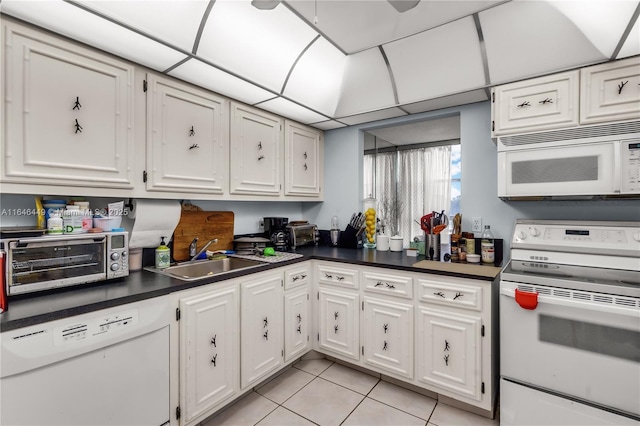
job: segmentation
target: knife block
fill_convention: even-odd
[[[350,225],[348,225],[342,233],[341,231],[340,237],[338,241],[338,247],[342,248],[346,248],[357,249],[358,247],[358,230]]]

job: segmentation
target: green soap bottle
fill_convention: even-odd
[[[159,269],[166,268],[170,266],[170,250],[164,241],[166,237],[162,236],[161,239],[161,243],[159,247],[155,251],[155,267]]]

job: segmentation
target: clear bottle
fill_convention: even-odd
[[[490,229],[490,225],[485,225],[485,227],[481,237],[481,257],[482,263],[489,264],[493,264],[495,260],[494,236]]]

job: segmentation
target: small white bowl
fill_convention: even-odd
[[[467,262],[470,263],[480,263],[480,258],[481,256],[477,254],[467,254]]]
[[[94,218],[93,221],[93,226],[97,228],[101,228],[104,232],[108,232],[115,228],[119,228],[121,224],[122,218],[121,216],[114,216],[110,217]]]

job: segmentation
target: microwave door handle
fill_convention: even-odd
[[[621,154],[622,156],[621,149],[622,141],[618,141],[613,144],[614,154],[613,186],[613,192],[617,194],[621,193],[622,182],[621,159]]]
[[[52,246],[52,242],[63,242],[67,245],[73,245],[102,243],[107,238],[105,236],[93,238],[72,239],[61,237],[54,237],[43,239],[35,240],[20,240],[14,241],[10,243],[11,248],[25,247],[38,248],[44,247],[48,247]]]

